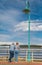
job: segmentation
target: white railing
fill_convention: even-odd
[[[31,57],[32,55],[31,60],[34,61],[42,61],[42,49],[31,49],[31,51],[30,52],[32,53]]]
[[[42,49],[30,49],[30,60],[33,61],[42,61]],[[7,59],[9,58],[9,47],[7,48],[2,49],[4,48],[0,48],[0,58],[1,60],[4,56],[4,59]],[[20,49],[19,56],[20,59],[22,59],[22,61],[27,61],[28,51],[28,49]],[[7,58],[5,58],[5,57],[6,57]]]

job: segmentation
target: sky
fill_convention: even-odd
[[[26,0],[0,0],[0,42],[19,42],[19,43],[24,45],[28,44],[28,26],[29,18],[26,16],[29,16],[29,15],[26,14],[22,12],[23,10],[26,6]],[[30,10],[30,44],[37,45],[42,45],[42,0],[29,0],[30,5],[30,9],[31,11]],[[27,1],[28,1],[28,0],[27,0]]]

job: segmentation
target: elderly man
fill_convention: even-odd
[[[10,51],[9,62],[11,62],[11,60],[14,56],[14,43],[12,43],[11,47],[10,45],[10,49],[9,53]]]

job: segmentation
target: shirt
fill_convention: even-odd
[[[15,47],[15,51],[19,51],[19,47],[20,49],[19,45],[16,45]]]
[[[10,51],[14,51],[14,45],[11,45],[10,47]]]

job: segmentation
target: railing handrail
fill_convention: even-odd
[[[39,48],[35,49],[26,49],[28,48],[24,49],[21,49],[20,47],[20,52],[21,54],[25,52],[27,54],[21,55],[21,59],[22,57],[25,58],[23,57],[27,58],[25,59],[27,62],[28,50],[30,50],[31,54],[31,57],[30,55],[32,62],[34,60],[40,60],[41,62],[42,58],[42,56],[41,58],[42,54],[39,54],[42,53],[42,49],[37,49]],[[2,49],[4,48],[0,49],[0,51],[2,50],[8,51],[5,53],[3,53],[1,51],[0,55],[1,58],[1,54],[4,54],[9,55],[9,47],[4,49]],[[36,54],[34,54],[35,51]],[[39,53],[37,53],[38,51]],[[3,51],[3,52],[4,52],[5,51]],[[38,55],[38,56],[37,57],[37,55]],[[35,57],[35,58],[34,59],[34,57]],[[36,58],[37,58],[38,59],[36,59]]]
[[[25,51],[31,50],[29,51],[36,50],[42,50],[42,49],[19,49],[22,50],[27,50]],[[9,50],[9,48],[5,49],[0,49],[1,50]]]

